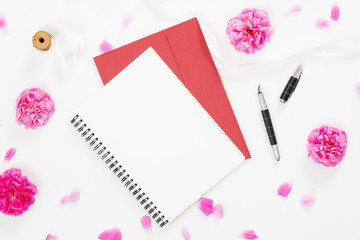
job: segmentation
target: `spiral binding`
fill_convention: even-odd
[[[163,221],[165,215],[161,215],[161,211],[156,211],[157,207],[153,203],[145,194],[142,190],[137,183],[134,183],[134,179],[130,177],[131,176],[125,172],[127,172],[117,160],[115,160],[111,153],[95,135],[83,120],[79,118],[79,115],[76,115],[71,121],[75,129],[79,132],[86,142],[90,142],[89,144],[92,148],[103,161],[104,159],[104,163],[108,165],[110,169],[119,178],[124,185],[134,197],[138,201],[140,205],[144,206],[144,208],[153,219],[162,227],[168,223],[168,220]]]

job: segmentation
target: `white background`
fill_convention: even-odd
[[[0,3],[0,14],[4,14],[8,22],[8,31],[0,31],[0,154],[4,155],[11,146],[18,149],[13,159],[1,171],[11,167],[21,168],[24,174],[37,185],[39,191],[34,204],[29,211],[18,217],[0,215],[0,239],[45,239],[48,233],[56,235],[61,239],[96,239],[101,232],[109,228],[117,227],[123,232],[123,239],[182,239],[181,228],[186,225],[193,239],[237,239],[240,231],[253,228],[260,239],[360,239],[358,228],[360,217],[359,169],[360,165],[359,134],[360,130],[358,109],[360,99],[355,89],[359,76],[359,50],[332,54],[340,47],[335,43],[340,39],[351,41],[359,32],[358,1],[339,0],[340,18],[329,30],[319,30],[313,25],[318,17],[329,18],[333,0],[304,1],[197,1],[165,2],[176,9],[179,15],[187,13],[198,18],[214,35],[219,44],[217,50],[211,46],[213,52],[217,51],[222,61],[231,64],[251,62],[263,62],[259,64],[234,66],[229,69],[218,64],[218,69],[238,121],[253,157],[236,169],[205,196],[223,205],[224,218],[220,220],[204,216],[194,205],[173,224],[162,230],[154,226],[152,235],[146,234],[139,222],[144,213],[122,187],[68,125],[72,110],[84,102],[102,86],[92,58],[100,53],[98,46],[104,38],[117,47],[179,22],[164,14],[155,2],[146,0],[131,1],[109,0],[99,2],[82,0],[60,1],[2,1]],[[225,29],[228,20],[245,7],[262,8],[269,13],[274,30],[271,42],[256,55],[250,56],[236,53],[226,41]],[[345,130],[348,136],[348,149],[344,159],[336,168],[327,168],[312,161],[307,155],[306,147],[307,137],[311,130],[324,124]],[[39,87],[48,92],[55,102],[56,110],[48,125],[36,130],[26,129],[15,122],[15,99],[21,91],[29,87]],[[73,30],[83,45],[80,56],[69,59],[65,59],[53,49],[45,53],[37,51],[31,44],[32,35],[42,26],[53,22],[60,23]],[[282,160],[276,164],[263,124],[256,92],[258,83],[262,86],[272,116]],[[289,77],[300,62],[304,63],[304,72],[298,87],[289,102],[284,105],[277,100]],[[74,187],[80,187],[82,191],[79,203],[60,206],[59,201],[65,194],[69,194]],[[315,191],[317,196],[314,207],[309,212],[300,207],[301,198],[307,191]],[[287,200],[277,196],[277,187],[286,180],[294,181],[293,188]],[[298,15],[290,16],[282,14],[293,4],[300,4],[304,10]],[[315,57],[308,57],[303,50],[329,45],[327,51],[315,50]],[[122,29],[121,20],[127,15],[133,15],[133,20],[126,29]],[[106,113],[100,113],[98,118],[105,118]]]

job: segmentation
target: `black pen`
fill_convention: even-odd
[[[283,90],[283,91],[280,97],[280,101],[284,103],[286,103],[291,96],[295,89],[299,81],[303,71],[303,68],[301,64],[300,64],[295,71],[288,81],[287,84]]]
[[[270,114],[265,101],[263,94],[261,90],[260,85],[258,85],[258,95],[261,107],[261,111],[265,125],[268,136],[273,149],[274,154],[277,161],[281,160],[280,159],[280,156],[277,144],[277,142],[271,119]]]

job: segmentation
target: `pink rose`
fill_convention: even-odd
[[[331,166],[333,167],[337,165],[342,160],[346,152],[347,140],[346,132],[333,127],[323,126],[313,130],[308,137],[308,141],[307,148],[309,155],[315,162],[320,163],[327,167]]]
[[[1,212],[7,215],[12,215],[17,216],[28,210],[29,206],[33,204],[35,200],[34,196],[37,192],[36,186],[28,180],[26,176],[22,176],[20,169],[11,168],[0,175],[0,212]]]
[[[30,88],[24,90],[19,96],[16,100],[16,120],[19,125],[24,124],[26,129],[30,127],[30,128],[35,129],[40,126],[47,124],[47,123],[55,111],[55,107],[53,102],[49,94],[38,88]]]
[[[270,41],[270,35],[273,33],[267,13],[263,10],[259,9],[244,9],[240,14],[230,20],[227,25],[226,32],[230,39],[230,42],[234,47],[237,51],[252,54],[264,47],[265,44]]]

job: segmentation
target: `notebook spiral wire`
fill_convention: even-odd
[[[160,216],[161,211],[156,211],[157,207],[153,203],[145,194],[139,186],[134,181],[127,172],[117,160],[115,160],[111,153],[95,135],[83,120],[79,118],[79,115],[76,115],[71,121],[71,123],[78,133],[88,142],[90,146],[104,162],[109,168],[121,181],[139,203],[140,205],[144,206],[144,208],[153,219],[162,227],[168,223],[168,220],[164,220],[164,215]]]

